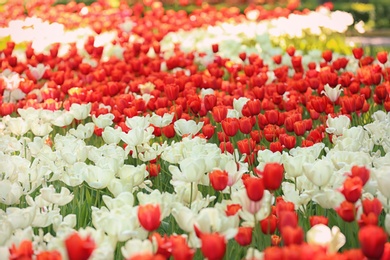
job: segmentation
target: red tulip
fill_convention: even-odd
[[[366,198],[362,201],[363,211],[366,214],[373,213],[377,216],[379,216],[381,214],[383,207],[379,199],[375,198],[371,200],[370,200]]]
[[[315,225],[319,224],[328,225],[329,220],[328,219],[327,217],[323,216],[318,216],[314,215],[309,217],[310,226],[313,227]]]
[[[386,63],[388,59],[388,55],[387,51],[382,51],[378,52],[376,56],[379,62],[383,64],[385,64]]]
[[[363,227],[359,230],[358,236],[361,248],[363,253],[367,258],[372,259],[380,259],[384,251],[386,242],[387,242],[387,235],[385,231],[380,227],[371,225]]]
[[[264,188],[263,179],[254,177],[250,177],[244,180],[244,184],[246,189],[247,194],[250,200],[255,201],[259,201],[262,199],[264,192]]]
[[[45,251],[38,254],[36,260],[62,260],[62,257],[59,251]]]
[[[267,163],[264,168],[262,174],[264,186],[265,189],[270,190],[277,190],[280,186],[284,176],[284,169],[282,165],[278,163]]]
[[[219,45],[217,44],[212,44],[212,50],[215,54],[216,53],[219,51]]]
[[[361,48],[353,48],[352,51],[355,58],[356,59],[361,59],[364,53],[364,52],[363,48],[359,47]]]
[[[253,125],[251,119],[252,118],[246,117],[241,117],[239,120],[239,130],[244,134],[249,134],[252,130]]]
[[[225,212],[227,216],[232,216],[234,215],[242,208],[241,205],[237,204],[231,204],[227,205],[227,208]]]
[[[355,220],[356,209],[354,204],[350,202],[346,201],[345,201],[341,203],[338,209],[336,209],[336,211],[341,218],[345,221],[347,222],[351,222]]]
[[[89,235],[88,237],[84,239],[80,237],[78,233],[75,232],[66,238],[65,243],[66,249],[68,254],[68,258],[74,260],[72,259],[86,260],[91,256],[95,248],[95,243],[91,237]]]
[[[239,129],[239,120],[236,118],[226,118],[222,120],[221,124],[224,132],[227,136],[232,137],[236,135]]]
[[[350,202],[354,203],[361,197],[363,185],[362,184],[362,180],[358,177],[352,177],[354,178],[348,177],[344,182],[344,184],[341,192],[345,197],[348,202]]]
[[[168,84],[164,86],[164,91],[167,97],[170,101],[173,101],[177,99],[179,94],[179,86],[176,84]]]
[[[218,260],[223,259],[226,249],[226,242],[225,237],[217,233],[213,233],[211,234],[203,233],[205,234],[201,234],[201,250],[203,254],[207,259],[214,260]]]
[[[227,114],[228,111],[226,106],[220,105],[222,106],[216,106],[212,108],[212,114],[215,122],[219,123],[226,118]]]
[[[285,226],[281,231],[282,238],[284,242],[285,246],[289,246],[294,244],[298,245],[302,243],[304,238],[304,233],[303,229],[299,226],[293,227],[289,226]]]
[[[239,227],[236,235],[234,238],[239,245],[241,246],[245,246],[250,245],[252,241],[252,237],[253,229],[252,227]]]
[[[157,204],[153,205],[151,204],[147,204],[145,205],[140,205],[138,209],[138,219],[142,227],[146,230],[150,232],[155,230],[159,227],[161,222],[160,217],[161,219],[161,213],[160,206]]]
[[[212,186],[215,190],[220,191],[224,190],[227,186],[228,182],[228,173],[225,171],[217,170],[215,170],[209,173],[209,178]]]
[[[273,246],[271,247],[267,247],[264,251],[264,260],[276,260],[283,259],[284,254],[283,253],[283,249],[281,247]]]
[[[19,247],[16,247],[14,243],[10,249],[9,247],[9,251],[10,255],[9,259],[32,259],[32,256],[34,253],[32,245],[32,242],[28,240],[23,240],[19,245]]]
[[[275,233],[276,227],[277,229],[277,223],[278,219],[277,218],[273,213],[266,218],[260,221],[261,231],[262,229],[263,234],[271,234]]]
[[[330,62],[332,59],[332,51],[330,50],[326,50],[322,52],[322,57],[326,62]]]

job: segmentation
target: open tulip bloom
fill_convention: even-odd
[[[327,3],[312,11],[297,11],[292,4],[275,12],[253,4],[242,13],[236,8],[217,9],[209,5],[202,5],[192,12],[166,10],[159,1],[147,1],[130,6],[118,1],[98,1],[90,5],[72,3],[54,6],[54,1],[7,1],[2,6],[4,10],[0,30],[0,259],[216,259],[292,259],[298,255],[305,259],[390,259],[390,177],[390,72],[388,52],[382,51],[373,56],[365,54],[363,48],[346,46],[343,34],[353,22],[351,14],[332,10],[332,4]]]

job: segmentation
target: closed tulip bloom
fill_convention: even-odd
[[[385,64],[388,60],[388,55],[387,51],[382,51],[378,52],[376,56],[377,56],[378,61],[383,64]]]
[[[92,254],[95,248],[95,243],[92,239],[92,238],[88,236],[87,238],[81,238],[79,234],[75,232],[66,238],[65,243],[66,249],[68,254],[68,258],[70,259],[87,260]]]
[[[264,188],[263,179],[261,178],[251,177],[244,179],[244,183],[248,197],[249,197],[249,199],[256,202],[261,200],[263,196],[264,192]]]
[[[215,233],[209,234],[205,233],[201,235],[201,249],[202,253],[207,259],[212,260],[218,260],[223,259],[226,249],[226,242],[225,237],[217,233]]]
[[[215,170],[209,173],[209,178],[212,186],[215,190],[220,191],[224,190],[227,186],[228,182],[228,173],[225,171],[219,170]]]
[[[305,163],[303,166],[303,171],[306,177],[315,185],[319,187],[323,187],[326,186],[329,182],[333,174],[333,164],[329,160],[323,159],[322,160],[318,160],[312,163]]]
[[[384,230],[380,227],[372,225],[371,225],[363,227],[359,230],[358,236],[361,248],[365,256],[370,259],[380,259],[384,251],[386,242],[387,242],[387,235]]]
[[[252,236],[253,228],[251,227],[239,227],[236,235],[234,238],[239,245],[242,246],[246,246],[251,244],[252,240]]]
[[[287,226],[285,226],[281,231],[283,241],[284,241],[285,246],[289,246],[294,244],[298,245],[302,243],[304,238],[304,233],[303,229],[299,226],[295,227]]]
[[[180,91],[179,85],[175,84],[169,84],[165,86],[164,87],[164,91],[167,97],[170,101],[173,101],[177,99],[179,95],[179,89]]]
[[[271,215],[264,219],[260,221],[260,223],[261,229],[264,234],[271,234],[275,233],[277,227],[277,223],[278,219],[274,214],[271,214]]]
[[[355,220],[356,210],[355,206],[353,203],[346,201],[345,201],[340,204],[339,208],[336,209],[336,211],[341,218],[345,221],[347,222],[351,222]]]
[[[226,118],[228,111],[227,107],[222,105],[218,106],[216,106],[212,108],[212,112],[213,118],[215,122],[219,123]]]
[[[156,230],[160,225],[161,219],[160,221],[161,216],[161,212],[160,207],[158,204],[152,205],[154,204],[147,204],[145,205],[140,205],[138,209],[138,219],[142,227],[146,230],[150,232]]]
[[[329,221],[327,217],[323,216],[318,216],[314,215],[309,217],[310,226],[312,227],[319,224],[322,224],[327,226]]]
[[[373,213],[377,216],[379,216],[381,213],[383,208],[382,204],[378,198],[373,198],[372,200],[368,199],[365,199],[362,201],[363,211],[366,214]]]
[[[251,119],[248,117],[243,117],[239,119],[239,130],[244,134],[248,134],[252,131],[252,127],[253,127]]]
[[[362,181],[362,185],[364,186],[369,179],[370,175],[370,171],[364,166],[354,166],[351,168],[351,172],[350,176],[353,177],[359,177]]]
[[[222,123],[222,127],[224,132],[227,136],[232,137],[236,135],[239,129],[239,120],[236,118],[226,118],[220,123]]]
[[[280,186],[284,176],[284,169],[282,165],[278,163],[267,163],[264,168],[262,174],[264,186],[265,189],[271,190],[275,190],[279,189]]]
[[[352,178],[350,177],[345,180],[341,193],[342,192],[345,197],[347,201],[354,203],[361,197],[363,187],[362,180],[358,177],[354,177]]]

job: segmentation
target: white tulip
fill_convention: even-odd
[[[13,134],[17,136],[22,136],[27,133],[30,129],[30,124],[22,118],[20,117],[13,118],[15,117],[5,116],[7,117],[3,117],[3,121],[6,125],[9,131]]]
[[[384,167],[373,169],[372,168],[371,174],[372,172],[374,176],[373,176],[377,181],[378,187],[378,191],[384,196],[388,199],[390,199],[390,191],[389,187],[390,183],[390,166],[382,166]]]
[[[8,220],[5,216],[4,218],[1,210],[0,213],[0,246],[5,245],[5,244],[9,239],[12,235],[13,231],[13,227],[10,220]]]
[[[102,133],[102,137],[105,143],[110,144],[118,144],[121,140],[121,136],[122,130],[120,127],[116,128],[113,128],[109,126],[108,126],[106,127],[105,127],[103,132]]]
[[[305,175],[308,179],[311,182],[315,185],[321,188],[322,187],[326,186],[329,182],[333,174],[334,169],[332,164],[329,160],[323,159],[316,161],[312,163],[307,163],[303,164],[303,170]]]
[[[90,114],[91,110],[91,103],[85,104],[81,104],[73,103],[70,108],[69,112],[73,115],[75,119],[80,120],[86,119]]]
[[[179,136],[188,135],[195,135],[200,131],[203,126],[204,122],[201,122],[197,123],[193,120],[188,120],[188,121],[184,119],[180,119],[174,122],[174,127],[175,131]]]
[[[56,191],[53,185],[48,186],[50,187],[45,187],[40,189],[40,192],[43,199],[51,203],[55,204],[59,206],[63,206],[67,204],[73,200],[74,196],[66,187],[61,187],[61,189],[60,193],[56,193]]]
[[[60,127],[69,126],[72,122],[74,119],[74,118],[73,114],[68,111],[62,110],[56,110],[58,111],[54,111],[54,115],[52,120],[49,122],[53,125]]]
[[[333,226],[331,230],[327,225],[319,224],[312,227],[306,234],[307,243],[311,245],[318,245],[326,248],[329,254],[335,253],[344,245],[346,241],[346,237],[342,234],[337,226]]]
[[[149,174],[146,169],[146,164],[136,166],[132,165],[124,165],[119,169],[118,173],[117,173],[121,180],[122,180],[133,185],[133,186],[137,186],[141,185]]]
[[[93,165],[87,165],[87,168],[83,175],[83,178],[86,183],[91,187],[97,189],[102,189],[106,188],[115,175],[115,172],[112,171],[107,169],[104,169],[100,167]]]
[[[176,166],[172,165],[169,166],[169,170],[172,174],[172,180],[174,181],[179,180],[187,182],[199,182],[206,172],[205,160],[204,159],[199,157],[200,158],[186,158],[182,160],[179,164],[180,168]]]
[[[129,206],[133,206],[134,201],[134,197],[132,193],[130,192],[124,192],[120,194],[115,198],[111,198],[110,196],[104,195],[102,197],[103,200],[108,209],[111,210],[115,208],[119,208],[126,205]]]
[[[36,211],[36,207],[18,208],[14,207],[10,207],[6,209],[6,215],[12,226],[14,230],[17,229],[23,229],[29,227],[32,223],[35,217]]]
[[[96,126],[103,129],[104,128],[111,125],[113,123],[113,119],[116,117],[113,114],[109,113],[105,114],[102,114],[97,117],[94,115],[92,115],[92,120]]]
[[[283,153],[281,163],[282,161],[285,171],[285,177],[287,178],[291,178],[293,179],[303,175],[303,166],[304,162],[308,162],[307,161],[305,156],[301,154],[296,156],[291,156],[286,153]]]
[[[84,125],[83,124],[79,124],[76,129],[73,128],[69,130],[69,133],[79,139],[85,139],[89,138],[93,135],[94,131],[94,127],[95,127],[94,123],[91,122]]]
[[[338,192],[333,189],[331,189],[325,188],[325,189],[318,191],[313,191],[308,193],[312,196],[312,200],[317,203],[323,208],[328,209],[334,209],[338,207],[345,199],[345,198],[342,193]]]
[[[321,93],[328,97],[331,102],[334,103],[338,99],[340,95],[343,90],[342,88],[341,90],[341,84],[339,84],[335,87],[333,88],[328,85],[330,84],[326,84],[324,85],[324,89]]]
[[[43,76],[46,70],[50,68],[46,65],[40,63],[35,67],[28,65],[30,71],[33,76],[36,80],[40,80]]]
[[[148,240],[133,239],[126,242],[126,243],[121,249],[122,254],[125,259],[131,259],[133,256],[146,253],[150,253],[152,255],[154,254],[152,242]]]
[[[339,115],[338,117],[332,118],[329,114],[326,123],[327,126],[326,131],[327,133],[336,135],[338,136],[343,134],[344,129],[348,129],[350,126],[351,121],[348,117],[344,115]]]
[[[18,203],[20,198],[23,194],[23,189],[21,185],[17,182],[12,182],[8,180],[1,180],[0,183],[0,202],[6,205],[10,205]]]
[[[166,126],[172,123],[172,122],[174,115],[173,113],[164,113],[164,115],[162,117],[158,115],[153,112],[152,115],[149,120],[151,124],[152,124],[157,127],[159,127],[161,128]]]
[[[150,122],[149,121],[150,115],[146,115],[148,116],[138,116],[130,117],[132,118],[127,117],[125,123],[130,129],[138,128],[145,129],[149,127],[150,126]]]

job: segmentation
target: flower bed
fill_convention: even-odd
[[[330,11],[328,4],[314,11],[296,12],[288,9],[264,10],[260,7],[250,7],[241,15],[235,7],[218,11],[208,5],[190,14],[165,10],[156,2],[146,6],[111,8],[102,1],[88,7],[82,4],[27,6],[28,18],[18,2],[7,4],[14,11],[0,30],[1,43],[0,108],[0,259],[246,259],[389,259],[390,251],[387,234],[390,230],[389,155],[390,143],[389,54],[381,51],[375,57],[365,56],[362,49],[357,47],[344,51],[352,55],[340,54],[314,42],[306,35],[307,50],[289,45],[299,39],[294,37],[315,29],[331,41],[352,23],[347,14]],[[282,46],[275,46],[275,42],[289,37],[277,26],[296,21],[319,21],[311,17],[345,17],[343,28],[336,30],[323,24],[297,29]]]

